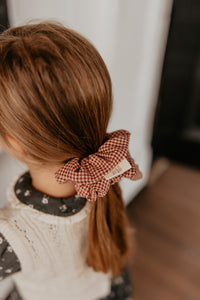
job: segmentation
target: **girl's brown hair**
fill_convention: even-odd
[[[0,135],[8,144],[7,135],[13,136],[20,144],[29,157],[34,161],[48,163],[64,163],[68,159],[75,157],[83,158],[97,151],[99,147],[104,141],[112,107],[112,87],[109,73],[101,56],[92,44],[80,34],[57,23],[42,22],[38,24],[31,24],[9,29],[0,35]],[[114,277],[120,274],[128,260],[131,248],[129,233],[130,226],[127,219],[120,189],[117,184],[111,187],[107,196],[97,199],[96,203],[91,203],[91,210],[89,220],[89,236],[86,259],[87,264],[97,271],[107,272],[111,270]]]

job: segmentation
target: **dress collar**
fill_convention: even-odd
[[[77,213],[85,206],[87,199],[77,196],[77,195],[65,198],[57,198],[49,196],[38,191],[32,186],[32,180],[29,172],[27,172],[20,176],[15,184],[14,189],[15,194],[18,199],[25,204],[34,209],[44,212],[44,213],[58,216],[62,216],[64,217],[73,215]]]

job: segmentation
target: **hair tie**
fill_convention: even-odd
[[[78,195],[85,198],[89,201],[96,201],[96,198],[105,196],[108,192],[110,185],[120,181],[123,176],[132,180],[137,180],[142,178],[142,174],[134,160],[130,155],[128,148],[129,144],[130,132],[123,130],[118,130],[106,135],[106,140],[99,148],[97,152],[86,157],[80,160],[79,158],[74,158],[69,161],[55,173],[56,180],[60,184],[68,182],[73,182]]]

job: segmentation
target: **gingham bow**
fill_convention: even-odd
[[[138,167],[135,163],[128,150],[130,134],[127,130],[118,130],[113,132],[106,135],[106,142],[101,145],[96,153],[90,155],[86,157],[81,160],[81,162],[79,158],[73,158],[55,173],[56,180],[60,183],[73,182],[78,195],[85,198],[89,201],[95,201],[97,197],[102,197],[106,195],[111,185],[119,181],[123,176],[132,180],[137,180],[142,178],[142,174]],[[130,164],[131,168],[122,174],[115,177],[111,179],[106,179],[105,176],[117,166],[125,157]]]

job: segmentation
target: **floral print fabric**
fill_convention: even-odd
[[[12,248],[2,234],[0,232],[0,281],[7,277],[8,276],[20,270],[21,269],[19,260],[18,259],[15,253]]]
[[[132,283],[130,277],[130,272],[127,266],[126,266],[122,274],[121,274],[114,279],[113,280],[111,284],[111,290],[110,294],[106,297],[99,299],[100,300],[133,300],[133,292]]]
[[[57,198],[51,197],[40,192],[35,189],[32,185],[32,180],[29,172],[27,172],[20,177],[15,185],[15,193],[18,199],[25,204],[34,209],[36,209],[45,213],[53,215],[65,217],[73,215],[79,212],[85,205],[87,200],[83,198],[76,195],[71,197],[63,198]]]

